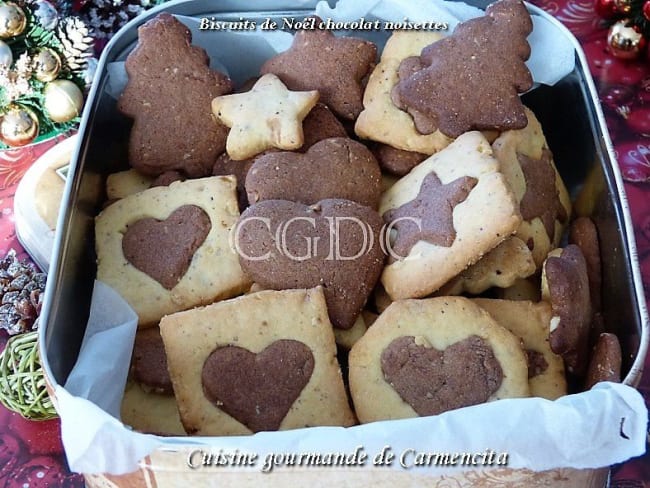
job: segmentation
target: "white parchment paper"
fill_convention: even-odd
[[[558,467],[588,468],[606,466],[642,454],[645,448],[647,413],[642,396],[634,389],[623,385],[604,383],[586,393],[565,397],[553,402],[540,399],[505,400],[450,412],[434,417],[375,423],[346,429],[329,427],[228,438],[165,438],[133,432],[119,422],[119,406],[125,385],[136,327],[136,316],[124,300],[106,285],[98,283],[95,288],[89,321],[78,361],[65,385],[55,387],[62,424],[62,437],[71,470],[79,472],[121,474],[136,470],[138,461],[158,447],[193,444],[216,450],[229,449],[255,453],[262,459],[269,453],[352,452],[360,445],[371,458],[387,445],[398,454],[410,449],[425,452],[482,452],[488,449],[509,454],[508,467],[542,470]],[[206,49],[212,58],[212,65],[225,71],[239,84],[257,73],[263,60],[289,47],[292,35],[284,32],[254,32],[199,31],[197,19],[180,17],[192,29],[194,43]],[[341,0],[333,10],[322,1],[316,11],[324,19],[344,20],[375,19],[449,22],[452,27],[459,21],[482,14],[479,10],[458,3],[429,0]],[[552,84],[573,70],[574,49],[551,22],[535,17],[535,30],[530,38],[533,53],[529,64],[536,82]],[[118,98],[126,81],[123,63],[112,63],[109,67],[108,92]],[[373,33],[381,45],[387,33]],[[428,468],[439,474],[448,468],[435,467]],[[364,468],[373,469],[371,460]],[[404,469],[396,462],[393,469]]]

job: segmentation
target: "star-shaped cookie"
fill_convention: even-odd
[[[456,205],[464,201],[477,183],[477,178],[465,176],[443,185],[435,173],[431,172],[423,180],[418,196],[413,200],[404,204],[398,208],[384,214],[384,220],[388,223],[394,223],[393,228],[398,232],[392,247],[393,254],[403,257],[407,256],[413,246],[419,241],[423,240],[436,245],[448,247],[452,245],[456,237],[456,232],[453,225],[453,211]]]
[[[268,60],[261,68],[261,73],[275,73],[292,90],[318,90],[321,95],[321,100],[339,117],[350,120],[355,120],[363,109],[362,100],[362,80],[371,70],[377,54],[376,46],[371,42],[361,39],[349,37],[336,37],[328,30],[316,28],[312,30],[302,30],[297,33],[290,49]],[[322,20],[315,16],[315,25],[319,25]]]
[[[520,211],[524,220],[529,221],[537,217],[541,219],[550,241],[553,241],[555,232],[555,220],[565,223],[567,219],[567,213],[560,199],[559,191],[556,185],[555,171],[552,165],[552,154],[546,147],[542,152],[542,156],[539,160],[530,158],[522,153],[517,155],[526,183],[526,190],[520,203]]]
[[[222,123],[231,128],[227,138],[226,151],[233,160],[244,160],[273,147],[286,150],[294,150],[300,148],[304,141],[302,121],[320,98],[318,91],[290,91],[276,75],[266,74],[257,81],[251,90],[247,92],[217,97],[212,102],[212,112]]]

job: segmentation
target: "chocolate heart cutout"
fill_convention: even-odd
[[[351,328],[366,302],[382,271],[385,257],[380,240],[382,236],[382,219],[374,210],[349,200],[327,199],[312,206],[281,200],[266,200],[249,207],[241,216],[235,229],[233,242],[243,270],[254,281],[266,289],[308,289],[319,285],[323,286],[330,319],[335,327],[343,329]]]
[[[211,229],[211,222],[207,213],[199,207],[194,205],[184,205],[172,212],[167,219],[161,221],[153,218],[144,218],[129,225],[122,239],[122,249],[126,260],[139,270],[145,273],[158,282],[165,288],[169,290],[175,287],[185,274],[190,265],[195,252],[202,245]]]
[[[282,421],[311,378],[314,366],[314,358],[311,350],[303,343],[293,340],[278,340],[257,354],[237,346],[218,347],[209,355],[204,364],[201,376],[205,396],[217,407],[249,428],[253,432],[278,430]]]
[[[448,347],[443,351],[421,344],[412,336],[402,336],[392,341],[381,354],[381,367],[385,379],[405,401],[421,416],[435,415],[450,410],[486,402],[493,393],[500,387],[503,377],[503,372],[490,346],[480,337],[473,335]]]
[[[308,204],[313,204],[320,200],[331,198],[347,199],[377,209],[381,195],[381,170],[374,156],[365,145],[347,138],[336,137],[323,140],[310,147],[306,153],[282,152],[270,153],[256,159],[247,176],[245,184],[249,202],[252,204],[263,200],[282,199]]]

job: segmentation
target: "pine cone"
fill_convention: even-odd
[[[93,34],[99,39],[108,39],[130,20],[138,15],[145,10],[165,1],[163,0],[92,0],[88,2],[86,17],[88,24],[93,28]]]
[[[85,68],[87,61],[93,54],[94,41],[90,34],[88,27],[82,20],[76,17],[68,17],[59,22],[57,29],[57,36],[62,45],[62,51],[63,59],[67,67],[73,72],[80,72]]]
[[[25,261],[21,262],[17,259],[15,252],[12,248],[0,262],[0,328],[6,329],[10,335],[26,332],[37,328],[37,320],[41,310],[46,280],[46,274],[38,271],[34,265]]]

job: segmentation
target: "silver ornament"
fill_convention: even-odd
[[[5,67],[9,68],[13,62],[13,56],[12,51],[9,45],[0,39],[0,67]]]
[[[37,18],[40,25],[43,29],[52,30],[58,25],[58,13],[54,6],[49,2],[45,0],[37,0],[33,2],[33,15]]]

